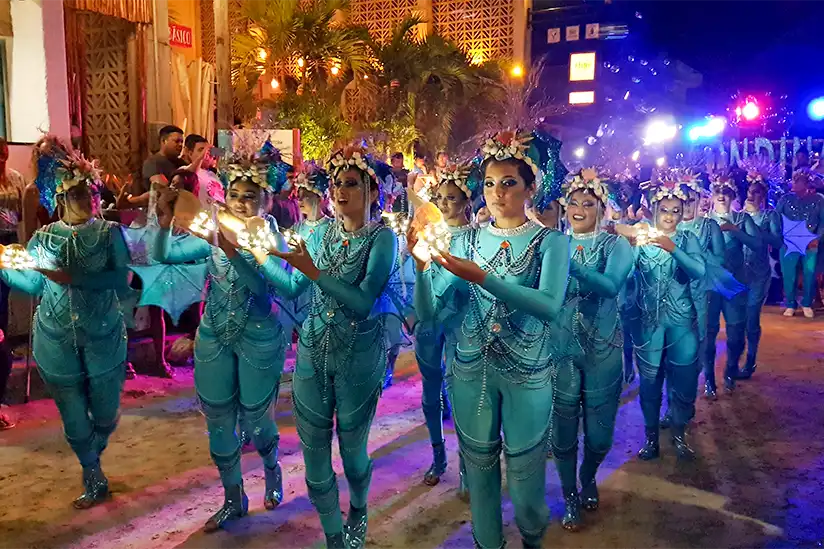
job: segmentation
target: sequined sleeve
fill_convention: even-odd
[[[706,271],[704,262],[701,256],[701,248],[696,237],[692,234],[684,233],[683,249],[677,246],[671,254],[680,268],[686,273],[688,277],[694,280],[700,279],[705,276]]]
[[[76,274],[72,284],[84,289],[97,290],[106,290],[110,289],[121,291],[127,289],[128,274],[129,252],[118,226],[113,224],[110,228],[109,257],[109,269],[92,273]]]
[[[514,309],[518,309],[534,317],[547,322],[552,322],[558,315],[562,307],[565,296],[569,270],[569,240],[567,236],[559,232],[551,232],[544,239],[541,246],[542,255],[540,276],[538,288],[528,288],[490,274],[485,277],[482,287],[499,299],[503,300]]]
[[[570,274],[580,282],[582,292],[593,292],[601,297],[608,298],[616,297],[626,283],[633,264],[633,252],[629,243],[625,238],[619,237],[614,239],[612,247],[608,252],[607,259],[603,274],[591,268],[582,265],[575,261],[570,261]]]
[[[322,271],[316,283],[322,290],[333,297],[360,317],[364,319],[368,317],[378,298],[385,288],[396,260],[397,245],[394,233],[388,229],[383,229],[377,237],[369,252],[365,276],[359,285],[355,286],[344,282]]]
[[[287,300],[291,300],[296,298],[306,290],[311,285],[311,280],[305,276],[302,272],[295,270],[291,272],[286,269],[276,257],[269,256],[266,261],[261,267],[261,271],[264,277],[272,286],[279,296]]]
[[[41,295],[44,287],[44,275],[39,272],[30,270],[23,271],[7,270],[0,270],[0,278],[7,284],[16,290],[30,295],[37,296]],[[36,232],[35,235],[31,238],[27,247],[28,251],[34,257],[36,264],[38,260],[39,239]]]
[[[768,214],[768,225],[764,237],[768,244],[776,249],[780,249],[784,244],[782,224],[781,216],[775,211],[770,211]]]
[[[172,238],[171,230],[167,228],[161,228],[157,233],[154,245],[152,248],[155,260],[162,263],[183,263],[205,259],[209,257],[211,253],[211,246],[205,241],[197,237],[189,235]]]
[[[734,233],[735,237],[745,246],[753,250],[758,250],[763,244],[761,238],[759,238],[759,231],[755,223],[749,215],[743,215],[742,225],[739,230]]]

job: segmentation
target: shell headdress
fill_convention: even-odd
[[[739,190],[736,182],[731,173],[727,171],[718,171],[710,174],[710,190],[713,192],[722,192],[727,189],[735,195],[738,195]]]
[[[688,193],[690,189],[681,181],[677,174],[671,170],[660,174],[649,181],[643,182],[638,187],[646,193],[647,202],[651,205],[664,199],[676,199],[685,202],[688,200]]]
[[[88,160],[80,152],[73,152],[65,159],[61,159],[56,171],[57,179],[56,194],[61,194],[76,186],[83,184],[87,185],[92,190],[98,190],[102,183],[102,170],[100,169],[98,160]]]
[[[221,160],[219,167],[219,173],[221,181],[227,190],[235,181],[243,180],[253,183],[266,192],[277,193],[289,189],[290,185],[288,175],[292,167],[283,161],[279,150],[272,145],[267,132],[252,132],[248,134],[236,132],[233,137],[233,150],[231,154]]]
[[[566,206],[569,199],[572,194],[578,191],[587,191],[598,199],[605,206],[609,198],[609,191],[607,185],[605,184],[606,176],[600,175],[595,167],[581,169],[577,174],[575,174],[563,185],[564,195],[560,200],[561,204]]]
[[[630,206],[638,192],[638,184],[637,180],[626,172],[620,172],[607,179],[606,184],[609,191],[609,200],[615,204],[619,209],[623,210]]]
[[[317,195],[322,198],[328,196],[330,181],[327,171],[317,165],[314,161],[304,163],[302,170],[296,178],[294,183],[295,189],[302,188]]]
[[[379,183],[378,176],[376,172],[376,165],[374,161],[364,148],[357,147],[347,147],[332,154],[327,164],[327,170],[334,181],[341,172],[350,169],[356,169],[368,175],[377,183]]]
[[[474,194],[469,182],[471,170],[471,166],[457,165],[453,164],[440,171],[438,175],[438,186],[448,183],[452,183],[461,190],[467,199],[471,200]]]
[[[504,130],[486,139],[480,151],[478,166],[490,159],[501,161],[512,159],[520,160],[529,166],[535,176],[537,189],[534,201],[535,207],[541,212],[552,202],[560,199],[563,193],[562,188],[563,181],[569,172],[560,160],[561,141],[539,130],[528,132],[516,130]],[[478,185],[483,181],[480,172],[478,177],[471,178],[470,187],[476,193],[474,185]]]
[[[674,169],[674,175],[682,185],[686,186],[690,191],[700,195],[704,193],[704,186],[700,174],[692,169]]]

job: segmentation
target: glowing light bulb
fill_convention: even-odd
[[[632,161],[637,162],[640,157],[640,151],[637,150],[633,152],[631,156]]]
[[[585,155],[585,149],[582,147],[577,147],[579,148],[575,149],[574,154],[579,159],[584,157]]]
[[[273,78],[270,83],[272,89],[276,89],[279,88],[279,81],[278,83],[277,79]]]
[[[748,101],[742,109],[742,116],[747,120],[751,121],[757,118],[760,114],[760,109],[756,103],[752,101]]]
[[[520,64],[516,64],[511,68],[510,72],[511,76],[517,78],[521,78],[524,74],[524,69]]]
[[[331,67],[330,71],[332,75],[338,75],[340,71],[339,67],[336,65],[335,65]]]
[[[658,157],[660,158],[656,159],[656,164],[658,167],[662,167],[666,161],[666,158],[664,157]]]
[[[268,52],[263,48],[259,48],[258,53],[258,58],[261,62],[266,60],[268,56]]]
[[[298,67],[303,68],[305,65],[305,61],[302,57],[298,59],[297,62]]]

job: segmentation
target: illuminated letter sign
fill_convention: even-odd
[[[569,81],[573,82],[578,81],[591,81],[595,79],[596,56],[595,52],[589,52],[587,53],[574,53],[570,55],[570,66]]]
[[[594,104],[595,99],[594,91],[581,91],[577,92],[569,92],[569,105],[579,105]]]

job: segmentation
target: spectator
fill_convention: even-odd
[[[0,138],[0,244],[7,245],[24,240],[21,223],[23,194],[26,184],[22,175],[16,171],[7,167],[9,153],[8,144],[4,138]],[[8,327],[9,286],[0,281],[0,334],[4,334],[0,339],[0,407],[5,394],[12,367],[12,356],[5,337]],[[10,417],[0,412],[0,431],[14,427],[14,422]]]
[[[203,136],[192,134],[186,137],[181,157],[186,164],[185,169],[194,172],[197,176],[197,183],[192,191],[199,198],[204,207],[208,207],[213,201],[225,202],[225,198],[222,185],[216,175],[204,167],[209,156],[210,144]]]
[[[174,171],[186,164],[180,157],[183,147],[183,131],[176,126],[168,125],[161,128],[159,133],[160,149],[158,153],[149,156],[143,164],[141,177],[133,183],[130,195],[126,196],[126,201],[121,201],[119,206],[122,210],[127,205],[134,207],[147,207],[149,202],[149,192],[153,181],[164,180],[168,183]]]
[[[394,197],[391,206],[392,213],[402,213],[409,214],[409,207],[407,193],[407,183],[409,176],[409,171],[404,168],[404,155],[400,152],[396,152],[391,157],[391,165],[393,177],[399,187],[397,191],[398,195]]]

